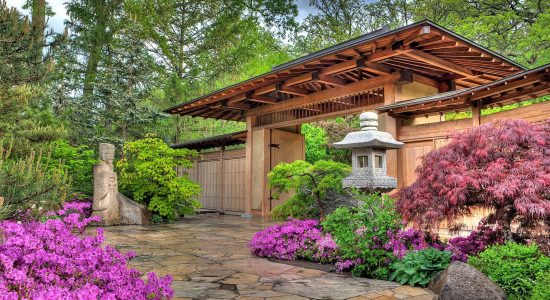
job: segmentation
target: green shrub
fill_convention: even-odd
[[[365,194],[358,194],[357,197],[365,203],[360,208],[354,208],[340,207],[326,217],[325,221],[322,223],[324,230],[330,233],[337,244],[340,248],[340,253],[342,260],[352,263],[351,269],[353,276],[359,276],[383,279],[387,279],[389,275],[388,265],[396,258],[391,252],[384,250],[383,246],[387,243],[389,238],[387,232],[396,230],[402,228],[401,219],[394,208],[394,201],[386,195],[373,194],[369,195]]]
[[[324,219],[324,211],[327,201],[326,196],[328,191],[343,192],[342,185],[342,180],[351,171],[349,166],[338,162],[321,160],[313,164],[299,160],[292,163],[282,163],[278,165],[269,173],[268,178],[269,185],[274,191],[272,196],[276,199],[284,192],[293,192],[295,196],[284,204],[282,208],[276,208],[276,217],[279,219],[285,219],[289,217],[299,218],[301,216],[308,218],[312,218],[318,215],[320,219]],[[295,215],[292,214],[304,209],[304,211]]]
[[[68,175],[71,179],[73,192],[79,192],[90,196],[93,192],[93,165],[99,162],[95,155],[94,151],[85,146],[74,147],[64,140],[57,140],[51,144],[51,160],[55,165],[60,160],[62,161],[64,166],[68,172]]]
[[[66,197],[70,182],[62,165],[59,162],[55,167],[53,162],[48,158],[42,158],[41,154],[36,155],[33,150],[27,158],[10,159],[12,143],[6,150],[0,140],[0,197],[4,197],[0,206],[0,220],[5,219],[29,217],[34,219],[40,216],[41,213],[58,208]]]
[[[531,295],[531,299],[534,300],[546,299],[550,299],[550,272],[539,272],[536,277],[536,281],[535,285],[532,290]]]
[[[394,262],[391,267],[394,271],[391,275],[389,279],[403,285],[406,284],[413,286],[417,285],[426,286],[438,272],[446,269],[450,263],[451,259],[452,253],[447,251],[441,251],[434,248],[428,248],[423,250],[409,252],[399,261]]]
[[[184,149],[173,149],[161,140],[148,134],[147,137],[133,142],[126,143],[123,148],[123,158],[116,164],[120,171],[120,186],[123,191],[132,195],[135,201],[146,204],[149,210],[172,221],[178,216],[193,213],[200,205],[197,199],[200,192],[200,186],[191,180],[186,171],[182,171],[178,175],[177,167],[188,169],[194,166],[191,160],[199,155],[196,151]]]
[[[315,219],[319,217],[319,211],[315,204],[315,200],[311,197],[305,197],[301,194],[296,194],[290,198],[282,204],[277,206],[273,209],[271,213],[271,217],[273,220],[282,221],[286,220],[290,217],[296,219],[304,220],[309,219]]]
[[[477,256],[470,257],[468,263],[475,267],[486,275],[493,281],[501,286],[511,298],[519,298],[524,299],[530,297],[532,292],[537,284],[538,274],[543,273],[547,274],[550,273],[550,257],[545,256],[536,245],[523,245],[510,242],[503,245],[497,245],[489,248],[482,252]],[[537,287],[537,293],[541,290]]]

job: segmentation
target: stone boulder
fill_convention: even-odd
[[[474,300],[478,299],[481,300],[506,299],[506,295],[503,289],[493,282],[485,275],[473,267],[465,263],[456,261],[451,263],[447,269],[438,273],[428,285],[428,289],[439,295],[441,300],[460,300],[465,299]]]
[[[120,193],[117,194],[117,199],[119,206],[121,218],[120,224],[125,225],[146,225],[151,223],[151,215],[147,208],[144,205],[137,203]]]

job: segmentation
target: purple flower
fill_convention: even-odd
[[[111,246],[100,247],[104,240],[102,228],[98,228],[95,236],[79,236],[88,224],[99,221],[98,217],[85,217],[85,211],[91,207],[90,203],[72,203],[66,203],[58,213],[50,213],[46,215],[52,218],[42,223],[33,221],[20,223],[9,221],[0,222],[2,237],[0,248],[0,294],[2,299],[167,299],[173,296],[173,291],[170,286],[172,280],[170,276],[159,278],[153,273],[149,273],[147,281],[141,280],[139,271],[127,268],[127,261],[136,254],[131,253],[124,255]]]
[[[324,263],[334,261],[338,248],[330,234],[324,235],[317,220],[303,220],[289,219],[289,221],[279,225],[274,225],[269,227],[262,231],[256,233],[250,241],[249,246],[253,254],[262,257],[269,257],[286,260],[294,260],[300,258],[304,258]]]

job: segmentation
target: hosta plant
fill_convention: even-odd
[[[422,250],[409,252],[399,261],[392,264],[391,268],[394,270],[389,279],[397,282],[400,284],[408,284],[412,286],[418,285],[422,286],[426,286],[438,272],[446,269],[450,263],[451,259],[451,253],[447,251],[441,251],[434,248],[429,248]]]

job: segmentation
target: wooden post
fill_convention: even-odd
[[[397,138],[397,120],[386,113],[379,115],[379,126],[380,130],[390,133],[394,138]],[[398,178],[397,160],[397,150],[387,150],[386,154],[387,173],[390,177]],[[389,84],[384,86],[384,105],[393,104],[396,100],[396,84]]]
[[[224,154],[225,150],[225,144],[222,144],[220,148],[220,175],[219,173],[220,178],[219,183],[220,181],[220,201],[218,204],[218,211],[223,212],[225,208],[225,199],[226,199],[224,191],[225,180],[225,176],[224,172],[225,166]]]
[[[480,125],[481,123],[481,101],[475,101],[473,102],[472,103],[472,126],[475,127]]]
[[[253,139],[252,129],[254,120],[252,116],[246,118],[247,134],[245,154],[245,162],[246,166],[245,175],[245,195],[244,212],[243,217],[251,217],[252,197],[252,176],[253,160],[252,155]]]

